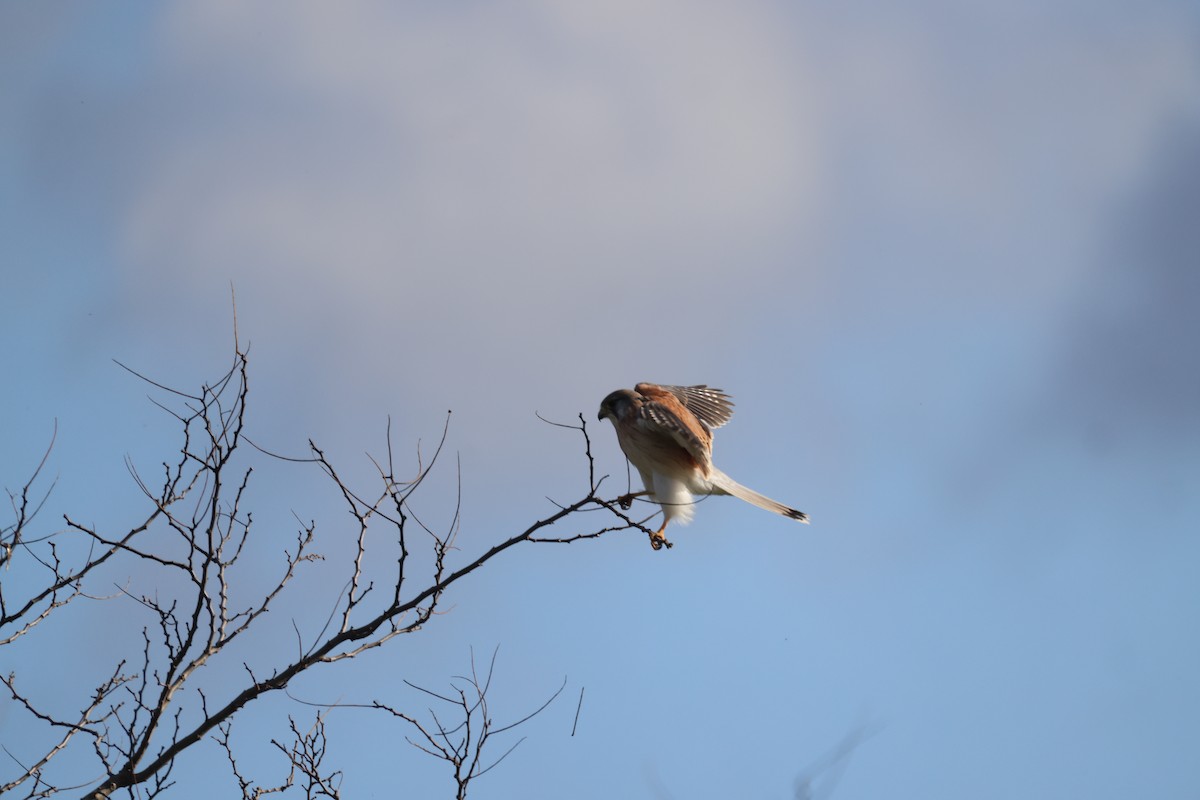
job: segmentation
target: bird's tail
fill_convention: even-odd
[[[722,472],[714,468],[710,479],[715,494],[728,494],[758,507],[807,524],[809,519],[807,514],[782,504],[756,492],[738,483]]]

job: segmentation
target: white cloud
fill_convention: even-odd
[[[178,255],[182,242],[197,264],[251,262],[292,269],[330,290],[389,287],[438,280],[434,273],[473,278],[501,292],[510,280],[560,279],[571,264],[625,278],[645,271],[633,251],[663,252],[666,263],[722,243],[746,241],[802,216],[814,190],[812,128],[804,119],[805,82],[769,14],[760,8],[672,3],[587,6],[529,3],[516,7],[459,6],[399,14],[390,4],[324,5],[204,3],[179,8],[169,26],[167,71],[186,85],[216,77],[239,101],[198,130],[181,131],[148,176],[129,221],[128,243],[136,262],[147,266]],[[697,261],[691,278],[716,277],[718,266]],[[520,303],[520,291],[503,298]]]
[[[161,118],[198,105],[204,111],[169,129],[146,159],[124,229],[128,260],[139,271],[157,272],[164,264],[205,283],[215,270],[274,284],[281,273],[317,307],[338,296],[367,315],[390,315],[397,292],[428,296],[417,311],[442,314],[450,294],[466,319],[498,326],[506,314],[574,304],[581,287],[601,303],[621,302],[628,281],[649,293],[690,291],[689,301],[727,301],[731,271],[743,285],[778,268],[747,252],[754,246],[794,248],[797,241],[884,242],[887,252],[865,254],[911,271],[910,285],[948,287],[945,264],[961,264],[992,295],[1020,286],[1052,297],[1079,281],[1102,215],[1144,167],[1165,118],[1197,95],[1195,47],[1178,27],[1152,16],[1135,26],[1100,13],[1081,27],[1070,14],[1024,6],[1006,10],[979,8],[936,20],[923,13],[794,10],[761,4],[528,2],[515,5],[255,4],[222,2],[177,5],[163,26],[161,71],[168,89],[151,100]],[[797,257],[810,284],[829,266]],[[901,261],[895,248],[922,242]],[[639,301],[629,314],[659,310]],[[930,247],[950,254],[935,264]]]

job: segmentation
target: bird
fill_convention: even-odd
[[[712,431],[728,422],[733,413],[733,403],[725,391],[704,385],[678,386],[640,382],[632,389],[618,389],[607,395],[600,405],[598,419],[612,421],[621,450],[640,473],[645,489],[616,498],[622,508],[629,508],[635,497],[646,496],[661,506],[663,517],[662,526],[649,538],[655,550],[672,546],[663,535],[667,525],[674,519],[685,525],[693,516],[693,495],[730,495],[761,508],[804,523],[809,523],[808,515],[762,495],[738,483],[712,464]]]

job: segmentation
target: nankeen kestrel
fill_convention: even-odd
[[[732,417],[732,401],[723,391],[702,385],[690,386],[657,385],[643,382],[633,388],[613,391],[601,403],[598,418],[612,420],[621,450],[641,474],[645,490],[617,498],[626,509],[634,497],[645,495],[662,507],[663,523],[650,542],[657,549],[668,543],[662,533],[673,518],[687,524],[693,513],[693,495],[730,495],[759,507],[801,522],[809,522],[806,514],[770,499],[737,483],[712,464],[712,430],[725,424]]]

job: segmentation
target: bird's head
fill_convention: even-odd
[[[616,423],[634,403],[637,396],[632,390],[620,389],[610,393],[601,403],[598,416],[599,420],[609,419]]]

